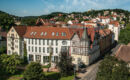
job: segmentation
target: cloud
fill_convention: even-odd
[[[125,1],[119,0],[64,0],[60,1],[60,0],[56,0],[56,2],[52,2],[55,0],[42,0],[42,1],[46,6],[43,11],[45,11],[45,13],[49,13],[57,11],[67,12],[80,11],[86,11],[90,9],[101,9],[116,8],[121,8],[120,5],[125,4],[128,2],[130,2],[129,0],[123,0]],[[59,1],[61,3],[57,4],[58,1]]]

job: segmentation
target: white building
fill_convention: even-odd
[[[24,43],[23,36],[25,33],[27,29],[26,30],[27,27],[22,26],[18,26],[16,27],[12,27],[7,34],[7,54],[10,55],[14,53],[19,54],[17,55],[23,56],[24,50]]]
[[[26,44],[27,56],[29,62],[33,61],[38,62],[39,62],[44,65],[48,64],[49,61],[50,51],[52,51],[52,61],[53,63],[57,62],[60,54],[62,50],[67,50],[64,48],[67,48],[68,53],[71,55],[74,60],[73,61],[74,64],[77,64],[77,60],[82,56],[81,61],[82,61],[87,65],[91,64],[94,61],[99,57],[100,53],[98,42],[94,28],[82,29],[74,28],[70,28],[52,27],[40,27],[36,26],[32,27],[26,27],[20,26],[22,27],[17,26],[19,27],[12,27],[9,31],[7,35],[7,52],[9,55],[15,53],[21,56],[23,56],[24,52],[23,53],[25,46],[24,48],[24,44]],[[75,46],[73,45],[77,45],[77,47]],[[80,52],[77,52],[78,51]]]
[[[70,34],[69,29],[69,28],[48,27],[30,27],[30,30],[29,28],[24,36],[24,40],[26,43],[27,51],[28,55],[26,56],[28,56],[28,60],[29,62],[32,61],[37,61],[41,63],[41,64],[45,64],[49,62],[50,50],[50,46],[52,49],[52,54],[53,52],[52,58],[52,62],[56,62],[58,59],[59,55],[61,51],[61,48],[65,47],[69,47],[70,45],[70,40],[73,34],[74,33]]]
[[[108,24],[108,28],[114,33],[114,40],[117,41],[118,41],[118,39],[120,32],[120,26],[118,21],[112,21]]]

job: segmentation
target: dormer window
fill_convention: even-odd
[[[34,32],[34,34],[35,36],[37,32]]]
[[[46,37],[47,33],[47,32],[45,32],[44,34]]]
[[[52,36],[56,35],[54,34],[56,33],[52,32]]]
[[[43,32],[41,32],[41,36],[43,36]]]
[[[64,32],[62,32],[62,36],[66,36],[66,33]]]
[[[57,31],[56,36],[59,36],[59,33]]]
[[[33,35],[33,32],[31,32],[30,35]]]

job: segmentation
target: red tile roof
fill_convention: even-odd
[[[130,63],[130,46],[125,45],[121,45],[117,51],[116,50],[115,57],[118,57],[116,58],[120,59],[126,62]]]
[[[25,35],[23,36],[26,38],[36,38],[49,39],[71,39],[71,38],[73,34],[72,32],[70,35],[70,29],[68,28],[52,27],[32,27],[28,28],[28,29]],[[65,35],[67,36],[62,36],[63,33],[67,34]],[[54,37],[52,34],[54,31]],[[58,36],[56,36],[56,33],[58,33]],[[47,34],[48,35],[44,35],[46,32]],[[33,31],[33,35],[31,35],[31,34]],[[43,34],[42,36],[41,33],[43,32]],[[35,32],[37,34],[34,35]]]
[[[112,21],[108,24],[112,24],[116,26],[117,28],[119,26],[119,22],[117,21]]]
[[[110,34],[111,32],[111,30],[107,29],[100,29],[99,31],[99,35],[104,36],[106,36]]]
[[[24,37],[23,36],[26,32],[28,27],[22,26],[16,26],[14,27],[16,31],[20,37]]]

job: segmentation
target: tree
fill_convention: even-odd
[[[102,62],[101,63],[99,67],[99,70],[97,74],[97,80],[128,80],[129,77],[130,79],[129,74],[130,76],[129,70],[126,63],[122,61],[120,61],[116,58],[113,56],[106,56]]]
[[[0,47],[0,54],[6,53],[7,48],[5,47]]]
[[[120,32],[119,39],[119,43],[123,43],[126,44],[130,43],[130,35],[129,37],[130,33],[130,24],[127,24],[125,29],[122,29]]]
[[[23,58],[24,64],[27,64],[28,62],[27,58],[27,54],[26,43],[24,43],[24,54]]]
[[[9,30],[11,26],[15,25],[13,17],[11,15],[3,13],[0,13],[0,26],[2,26],[2,28],[4,31],[8,31]]]
[[[61,52],[60,56],[60,60],[58,64],[59,70],[60,70],[61,76],[65,76],[72,75],[73,74],[73,70],[72,59],[67,52],[63,51],[65,52]]]
[[[44,80],[44,76],[43,72],[42,67],[40,64],[40,63],[35,62],[31,62],[27,67],[24,73],[24,78],[28,80]]]
[[[0,55],[0,63],[1,61],[0,65],[3,71],[1,72],[5,72],[3,73],[7,74],[10,73],[8,74],[13,74],[18,70],[16,68],[19,64],[20,66],[21,61],[20,57],[18,55],[14,54],[10,55],[9,55],[4,54]]]

